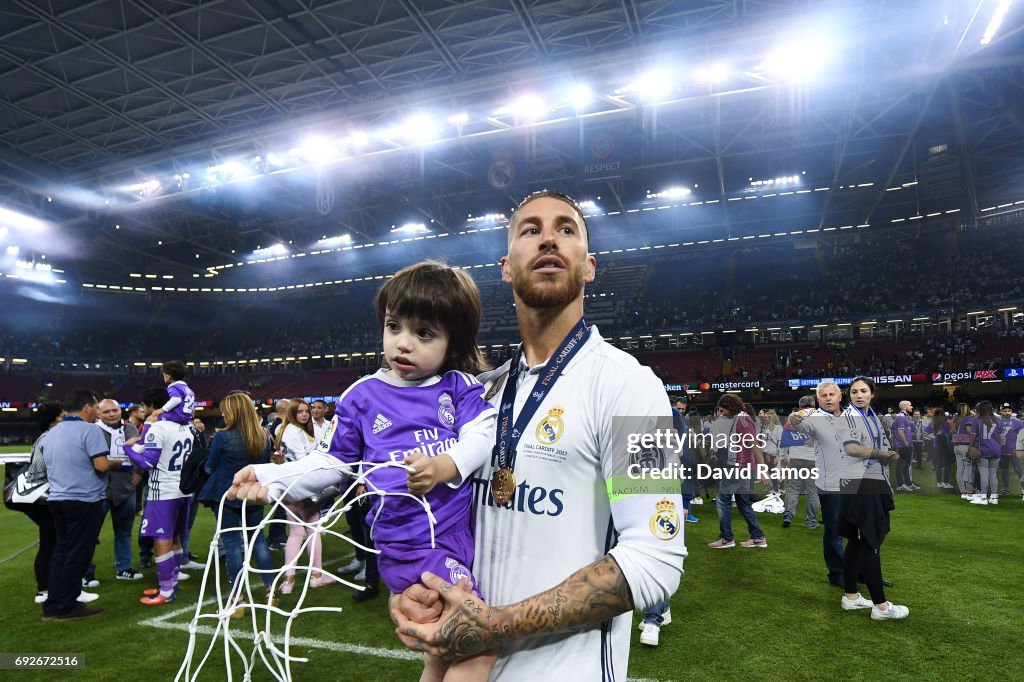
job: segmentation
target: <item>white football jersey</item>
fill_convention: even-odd
[[[491,498],[490,479],[496,467],[493,455],[473,477],[476,553],[473,570],[487,603],[504,606],[538,594],[562,582],[567,576],[611,553],[623,571],[637,607],[668,599],[677,587],[686,553],[679,480],[668,484],[675,492],[651,494],[646,482],[633,484],[622,476],[623,453],[613,446],[613,432],[622,426],[614,417],[657,416],[671,424],[671,408],[662,383],[633,357],[605,343],[594,327],[589,340],[567,366],[539,407],[518,442],[514,466],[517,487],[508,506],[498,507]],[[506,645],[491,674],[491,680],[554,680],[565,681],[626,680],[632,613],[624,614],[574,633],[533,637]],[[513,414],[516,418],[534,389],[541,367],[520,371]],[[489,388],[485,397],[499,408],[508,364],[479,378]]]
[[[148,500],[163,500],[174,499],[189,496],[181,492],[179,485],[182,466],[191,452],[194,444],[192,433],[188,426],[165,420],[159,420],[149,426],[144,439],[144,445],[147,450],[160,450],[160,457],[149,473]]]

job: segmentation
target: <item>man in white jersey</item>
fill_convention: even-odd
[[[181,469],[194,446],[192,430],[187,426],[166,419],[147,424],[142,440],[132,439],[126,442],[124,451],[135,465],[149,472],[148,494],[139,535],[153,537],[156,568],[159,588],[145,591],[140,603],[150,606],[161,605],[174,600],[183,558],[181,535],[187,527],[191,497],[180,490]]]
[[[594,280],[596,261],[587,252],[588,236],[582,212],[570,198],[547,190],[527,197],[510,219],[508,255],[502,259],[502,277],[512,284],[523,344],[511,362],[480,377],[488,386],[487,398],[499,409],[498,442],[490,462],[473,475],[476,557],[473,569],[487,604],[428,573],[423,578],[429,589],[416,584],[391,603],[402,641],[414,648],[453,659],[498,647],[502,652],[491,674],[491,680],[625,680],[633,610],[668,600],[677,588],[686,554],[678,480],[672,492],[640,493],[645,487],[627,477],[627,460],[621,444],[622,417],[662,417],[671,425],[670,405],[660,383],[651,370],[603,340],[595,328],[587,329],[582,323],[584,283]],[[518,419],[531,408],[536,410],[523,427]]]

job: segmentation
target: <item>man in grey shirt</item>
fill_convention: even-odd
[[[99,529],[102,523],[107,484],[107,472],[120,469],[125,460],[108,458],[109,450],[99,429],[94,425],[98,412],[97,395],[89,390],[79,389],[69,395],[64,406],[69,415],[51,429],[40,447],[45,462],[51,489],[47,505],[53,517],[56,533],[56,545],[52,556],[47,598],[43,605],[43,621],[65,621],[92,616],[102,612],[103,608],[89,607],[77,602],[83,575],[92,558]]]
[[[793,478],[787,481],[783,527],[790,527],[802,493],[806,497],[805,522],[808,529],[816,529],[819,525],[818,518],[819,502],[816,479],[811,476],[805,479]],[[815,445],[811,437],[787,428],[780,442],[780,456],[786,467],[799,471],[809,471],[815,467],[816,461]],[[815,404],[815,397],[802,395],[797,406],[801,409],[813,408]]]
[[[792,428],[813,438],[818,472],[817,484],[820,509],[824,526],[823,541],[823,552],[829,582],[835,586],[843,586],[842,540],[838,534],[839,510],[839,474],[841,469],[842,447],[837,438],[836,423],[841,411],[842,391],[834,381],[823,381],[816,386],[816,396],[819,408],[813,411],[807,408],[794,413],[788,418]]]
[[[144,575],[132,568],[132,541],[133,525],[136,512],[136,487],[143,479],[137,471],[112,471],[109,475],[104,513],[109,510],[114,532],[114,553],[116,577],[123,580],[140,580]],[[109,398],[98,402],[99,420],[96,424],[106,441],[109,453],[119,455],[126,440],[139,437],[139,430],[130,423],[123,424],[121,418],[121,408],[117,401]]]

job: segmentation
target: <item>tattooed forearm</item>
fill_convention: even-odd
[[[617,563],[609,554],[598,561],[577,571],[560,584],[544,592],[502,610],[508,612],[510,630],[514,639],[540,633],[556,633],[597,623],[633,609],[633,602],[628,585]]]
[[[438,632],[431,639],[439,655],[449,658],[462,657],[500,648],[506,642],[537,634],[560,633],[589,626],[633,609],[633,602],[628,585],[617,563],[609,554],[581,569],[553,588],[515,604],[503,607],[490,607],[469,594],[455,602],[442,618]],[[447,602],[452,595],[453,588],[447,584],[441,589]],[[404,633],[411,637],[416,637],[415,627]]]

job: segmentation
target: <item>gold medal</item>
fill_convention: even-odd
[[[500,468],[492,474],[491,487],[491,493],[494,500],[499,506],[503,506],[511,500],[516,486],[516,479],[514,474],[510,468]]]

